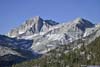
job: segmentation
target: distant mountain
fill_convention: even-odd
[[[68,44],[76,40],[85,38],[86,37],[91,35],[91,36],[95,36],[95,37],[90,39],[92,40],[88,42],[90,42],[96,38],[98,36],[99,36],[100,25],[96,25],[89,21],[83,18],[77,18],[74,20],[64,23],[59,23],[52,20],[43,20],[41,17],[37,16],[35,17],[30,19],[26,21],[25,22],[25,23],[18,27],[14,29],[13,29],[9,32],[8,32],[7,36],[11,37],[12,38],[31,40],[33,41],[29,47],[26,49],[30,49],[36,52],[41,53],[42,53],[42,54],[47,52],[51,50],[56,48],[59,44],[60,45]],[[91,34],[95,33],[95,35],[93,35]],[[23,46],[24,48],[24,45]]]

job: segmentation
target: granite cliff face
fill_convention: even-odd
[[[97,33],[100,29],[100,25],[96,25],[89,21],[85,19],[81,18],[77,18],[74,20],[68,22],[62,23],[58,23],[54,21],[50,20],[43,20],[41,17],[37,16],[35,17],[30,19],[26,21],[25,22],[25,23],[18,27],[14,29],[13,29],[9,32],[8,32],[7,36],[11,37],[12,38],[22,39],[31,40],[33,41],[31,46],[26,49],[31,49],[36,52],[41,53],[45,53],[55,48],[59,45],[69,44],[70,43],[76,40],[85,38],[86,37],[90,35],[92,36],[93,33],[96,33],[95,36],[97,35],[96,31]]]
[[[20,26],[16,28],[11,30],[7,35],[10,37],[18,37],[22,36],[35,35],[33,34],[37,33],[49,30],[49,28],[57,24],[59,24],[54,21],[50,20],[44,20],[38,16],[35,17],[27,20],[26,19],[25,23]]]

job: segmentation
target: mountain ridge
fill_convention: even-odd
[[[22,28],[18,27],[19,29],[15,28],[17,29],[13,31],[15,32],[10,32],[7,34],[11,34],[6,36],[13,37],[13,35],[18,39],[34,40],[33,41],[32,46],[29,47],[29,49],[33,49],[32,50],[37,52],[42,53],[48,52],[46,48],[48,48],[48,50],[51,50],[55,48],[58,44],[62,45],[60,44],[64,45],[62,44],[67,44],[74,41],[74,40],[81,39],[91,34],[97,30],[99,26],[97,28],[96,25],[89,21],[83,18],[77,18],[69,22],[63,23],[59,23],[55,21],[51,20],[43,20],[40,16],[36,16],[36,17],[30,19],[26,21],[26,23],[22,26],[21,26],[24,31],[25,32],[21,34],[17,32],[16,34],[16,30],[19,31],[21,31],[19,30]]]
[[[38,16],[35,17],[27,20],[26,19],[25,23],[24,23],[18,27],[13,29],[6,35],[0,35],[0,57],[4,62],[6,61],[5,58],[9,58],[7,62],[9,65],[10,59],[11,57],[24,60],[29,60],[40,57],[42,55],[46,55],[53,50],[54,50],[59,47],[62,48],[64,46],[70,46],[70,49],[66,50],[65,53],[66,53],[70,50],[75,50],[76,48],[80,48],[84,42],[84,45],[87,45],[93,41],[98,37],[100,36],[100,24],[94,24],[90,21],[87,20],[83,18],[77,18],[69,22],[63,23],[59,23],[55,21],[51,20],[45,20]],[[16,62],[16,59],[11,59],[15,62]],[[2,64],[2,60],[0,63]],[[24,55],[24,59],[23,57]]]

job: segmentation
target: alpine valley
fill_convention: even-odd
[[[40,17],[41,16],[36,16],[27,20],[22,24],[18,27],[13,29],[6,34],[4,35],[0,35],[0,67],[12,67],[10,66],[16,67],[68,67],[66,66],[73,67],[80,67],[83,65],[93,65],[97,64],[98,65],[100,64],[100,60],[92,62],[94,59],[96,52],[92,53],[92,49],[90,52],[89,49],[98,46],[96,47],[100,47],[100,46],[100,42],[97,40],[100,40],[99,35],[100,37],[100,24],[94,24],[90,21],[83,18],[77,18],[68,22],[62,22],[64,23],[54,21],[52,20],[45,20]],[[83,61],[86,61],[86,63],[84,62],[79,62],[80,60],[79,61],[80,57]],[[96,45],[95,41],[97,41],[99,44],[99,45]],[[27,62],[31,62],[29,63],[27,65]],[[30,64],[30,66],[26,66],[29,64]],[[73,60],[73,56],[75,57]],[[64,60],[65,58],[66,60],[65,62]],[[94,48],[95,50],[97,49],[95,48]],[[100,53],[96,53],[99,54],[100,54]],[[63,60],[61,60],[62,58]],[[82,50],[83,49],[85,50]],[[100,58],[100,55],[99,56]],[[44,60],[46,61],[43,61]],[[32,63],[32,66],[31,65]]]

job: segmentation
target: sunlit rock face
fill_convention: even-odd
[[[29,35],[33,35],[37,33],[48,31],[50,27],[51,28],[53,26],[59,24],[57,22],[50,20],[44,20],[38,16],[33,17],[35,18],[31,18],[25,21],[25,23],[16,28],[11,30],[11,31],[7,33],[7,36],[12,37],[25,36]]]
[[[7,36],[14,38],[12,37],[14,37],[18,39],[22,39],[31,40],[33,41],[31,46],[29,48],[37,52],[41,52],[44,53],[49,51],[49,50],[53,49],[59,45],[62,45],[67,44],[76,40],[84,38],[98,31],[99,31],[100,27],[100,25],[96,25],[89,21],[83,18],[77,18],[71,21],[63,23],[59,22],[61,23],[56,22],[52,20],[45,20],[38,16],[35,17],[27,20],[26,19],[25,23],[18,27],[14,29],[13,29],[9,32],[8,32]],[[48,47],[48,51],[47,50]]]

